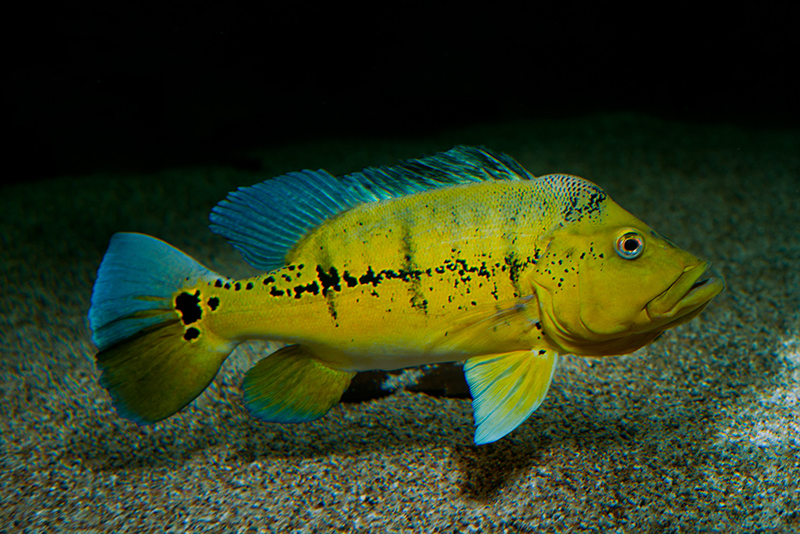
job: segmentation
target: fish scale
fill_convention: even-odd
[[[190,402],[210,383],[226,356],[243,340],[264,338],[288,345],[263,359],[244,376],[244,404],[254,416],[271,422],[305,422],[322,416],[336,404],[356,372],[462,360],[472,395],[478,445],[498,440],[526,420],[545,398],[560,354],[600,356],[629,353],[655,340],[664,330],[694,318],[725,285],[719,277],[697,282],[709,265],[676,247],[612,201],[600,187],[580,177],[556,174],[535,178],[510,157],[481,147],[457,147],[447,152],[335,178],[323,170],[293,173],[234,191],[211,211],[212,230],[229,240],[252,266],[268,271],[250,279],[232,280],[212,272],[178,250],[147,235],[119,233],[113,237],[94,286],[90,319],[102,379],[120,413],[144,425],[168,417]]]

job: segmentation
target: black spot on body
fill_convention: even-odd
[[[366,274],[362,275],[359,279],[359,283],[364,284],[371,283],[375,288],[381,281],[380,277],[376,276],[371,266],[368,269]]]
[[[284,295],[284,291],[276,288],[276,287],[273,286],[270,290],[270,295],[278,297],[278,296],[282,296]]]
[[[318,295],[320,291],[320,286],[315,281],[303,286],[296,286],[294,289],[294,297],[297,299],[301,298],[301,295],[305,292],[312,293],[310,294]]]
[[[315,268],[318,274],[318,278],[322,285],[322,295],[328,295],[328,289],[332,289],[337,292],[341,291],[340,278],[337,270],[335,267],[331,267],[326,273],[320,265]]]
[[[250,290],[253,289],[253,284],[252,282],[248,282],[246,286],[246,290]]]
[[[217,279],[215,282],[215,287],[219,288],[223,287],[223,283],[221,279]]]
[[[328,302],[328,311],[334,322],[336,321],[338,317],[338,313],[333,299],[329,297]],[[338,328],[338,323],[336,325]]]
[[[200,332],[197,328],[193,327],[189,327],[185,332],[183,337],[187,341],[198,338],[200,336]]]
[[[218,308],[219,304],[219,298],[217,297],[213,297],[208,300],[208,305],[211,310],[211,311],[215,311]]]
[[[606,197],[606,193],[594,185],[588,185],[577,186],[578,191],[573,191],[570,197],[564,205],[562,209],[562,215],[565,222],[579,221],[585,215],[591,218],[592,214],[600,210],[600,206]]]
[[[273,276],[269,276],[265,278],[263,283],[266,285],[269,284],[276,282]]]
[[[200,292],[196,291],[194,295],[184,292],[177,296],[175,300],[175,309],[181,313],[183,323],[186,325],[191,324],[199,320],[202,315],[202,310],[199,304],[200,300]]]
[[[521,261],[512,253],[504,259],[507,266],[509,270],[509,277],[514,287],[517,288],[519,277],[520,272],[525,266],[522,261]]]
[[[346,283],[348,287],[355,287],[358,283],[358,279],[349,275],[348,271],[344,271],[343,275],[342,276],[343,279]]]

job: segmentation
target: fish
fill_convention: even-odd
[[[226,239],[260,275],[236,280],[216,273],[164,241],[140,233],[114,233],[98,270],[88,315],[101,383],[120,415],[142,425],[158,422],[180,411],[208,387],[229,354],[244,340],[263,339],[285,344],[246,371],[242,384],[244,406],[256,418],[275,423],[299,423],[319,419],[337,404],[356,373],[369,370],[391,370],[445,362],[461,362],[472,399],[476,445],[498,441],[522,424],[543,403],[561,354],[594,357],[628,354],[650,344],[666,330],[694,319],[725,286],[722,277],[708,275],[710,264],[683,250],[615,203],[603,189],[587,179],[567,174],[532,175],[510,156],[484,147],[456,146],[448,151],[336,177],[321,169],[293,172],[233,191],[210,211],[210,230]]]

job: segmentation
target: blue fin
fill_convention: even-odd
[[[241,252],[247,262],[259,270],[270,271],[285,265],[286,254],[301,237],[330,218],[360,204],[393,198],[443,186],[491,180],[526,180],[534,178],[510,156],[480,147],[457,146],[451,150],[428,157],[408,160],[394,166],[371,168],[337,178],[322,170],[293,172],[247,187],[241,187],[212,209],[210,216],[212,231],[224,237]]]
[[[473,410],[476,428],[475,443],[479,445],[493,442],[505,436],[521,424],[537,409],[544,399],[549,388],[557,361],[557,353],[550,349],[536,349],[529,351],[521,351],[483,356],[468,359],[464,366],[465,375],[473,398]]]
[[[201,279],[214,281],[217,276],[190,257],[167,243],[147,235],[134,233],[116,233],[112,237],[98,272],[91,299],[89,317],[93,343],[101,350],[129,337],[146,328],[163,321],[177,318],[174,309],[170,301],[173,293],[182,286],[191,286]]]
[[[204,327],[201,314],[190,321],[183,320],[178,308],[192,302],[189,292],[179,305],[176,293],[183,288],[191,288],[202,282],[214,281],[219,277],[188,256],[160,240],[145,235],[132,233],[117,233],[113,237],[99,269],[92,295],[89,319],[93,341],[99,350],[95,361],[102,372],[100,382],[109,392],[119,413],[140,424],[151,423],[165,418],[181,409],[205,389],[216,374],[223,361],[236,345],[215,335]]]
[[[246,373],[243,384],[245,406],[252,415],[267,422],[294,423],[311,421],[321,417],[337,404],[356,373],[332,369],[319,362],[312,354],[300,345],[291,345],[282,348],[260,361]]]

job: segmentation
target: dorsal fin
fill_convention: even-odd
[[[211,230],[224,237],[241,252],[246,261],[259,270],[270,271],[283,266],[288,252],[301,237],[330,218],[360,204],[388,199],[443,186],[491,180],[526,180],[534,178],[511,157],[480,147],[457,146],[447,151],[423,158],[406,160],[395,166],[371,168],[336,178],[324,170],[292,172],[248,187],[241,187],[215,206],[210,214]]]

